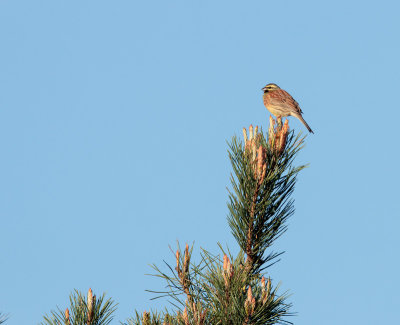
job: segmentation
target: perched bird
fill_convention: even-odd
[[[278,118],[289,116],[293,116],[297,118],[305,125],[309,132],[314,133],[302,116],[302,111],[299,106],[299,105],[292,97],[289,93],[282,89],[274,83],[270,83],[265,86],[262,90],[264,91],[263,98],[264,104],[267,109],[274,115]]]

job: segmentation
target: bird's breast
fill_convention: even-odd
[[[263,96],[263,101],[265,106],[269,106],[271,104],[270,97],[268,93],[265,93]]]

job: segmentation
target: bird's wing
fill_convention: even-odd
[[[271,104],[276,105],[282,105],[290,107],[290,108],[299,113],[302,114],[302,111],[299,105],[292,97],[289,93],[282,89],[278,89],[271,92],[270,93],[270,98]]]

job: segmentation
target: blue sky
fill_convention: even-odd
[[[275,250],[286,250],[281,262],[269,270],[275,281],[282,281],[282,288],[290,291],[296,317],[289,319],[298,324],[388,324],[398,321],[400,264],[399,259],[399,162],[397,125],[400,118],[398,98],[400,76],[399,5],[396,1],[213,1],[35,1],[0,0],[0,221],[0,311],[11,315],[6,325],[37,324],[43,315],[58,306],[66,308],[69,293],[75,288],[86,292],[90,286],[97,294],[105,292],[119,303],[115,324],[133,315],[135,308],[141,311],[164,306],[162,301],[151,302],[146,289],[161,289],[163,284],[146,275],[152,272],[148,264],[162,265],[163,260],[174,261],[167,245],[195,241],[195,250],[201,247],[217,252],[217,241],[235,249],[236,245],[226,222],[230,166],[226,141],[250,124],[267,126],[268,113],[263,106],[261,87],[272,81],[290,92],[301,105],[306,120],[316,133],[307,138],[307,144],[296,163],[311,163],[301,174],[294,194],[296,213],[289,221],[289,231],[276,243]],[[291,119],[290,124],[297,132],[306,130],[297,120]]]

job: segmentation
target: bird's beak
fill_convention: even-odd
[[[260,90],[264,91],[266,90],[266,89],[265,87]]]

